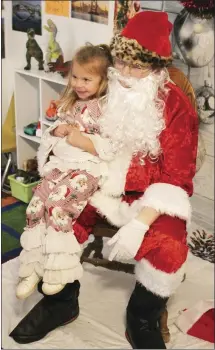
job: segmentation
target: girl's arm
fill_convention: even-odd
[[[69,134],[67,138],[67,142],[72,145],[72,146],[77,147],[93,155],[98,156],[98,155],[94,146],[93,142],[84,134],[77,129],[74,128]]]

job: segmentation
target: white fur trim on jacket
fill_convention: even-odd
[[[123,155],[118,156],[113,160],[109,162],[107,162],[108,170],[108,174],[107,178],[105,178],[100,186],[101,192],[106,195],[108,196],[119,197],[124,193],[125,184],[126,182],[126,178],[131,160],[132,159],[132,155],[128,153],[124,153]]]
[[[165,183],[154,183],[147,188],[141,200],[142,207],[149,207],[153,208],[158,211],[162,214],[166,214],[172,216],[176,216],[186,221],[190,222],[191,216],[191,207],[188,194],[181,188],[177,186],[171,184]]]
[[[185,270],[185,262],[179,270],[174,273],[167,273],[157,269],[147,260],[143,258],[143,259],[136,263],[135,272],[136,277],[137,281],[141,283],[147,289],[153,293],[162,297],[168,297],[174,293],[179,286],[183,279],[184,274]]]
[[[189,224],[191,217],[191,207],[188,195],[184,190],[179,187],[173,185],[162,183],[156,183],[149,186],[141,198],[136,200],[130,205],[127,203],[122,201],[122,196],[115,197],[107,194],[107,188],[103,187],[92,196],[90,200],[90,204],[95,207],[100,214],[105,217],[109,222],[115,226],[120,227],[126,224],[140,213],[143,207],[151,207],[164,214],[164,213],[171,216],[176,216],[184,220]],[[116,185],[113,184],[113,192],[115,191]]]
[[[213,299],[210,299],[206,300],[201,300],[196,304],[187,310],[183,311],[181,315],[178,318],[175,323],[180,330],[184,333],[187,333],[192,326],[209,310],[214,308],[214,301]]]
[[[126,224],[138,214],[138,212],[141,210],[140,201],[136,201],[129,206],[129,204],[125,202],[122,202],[122,201],[121,197],[112,197],[105,194],[100,191],[98,191],[91,197],[90,202],[90,204],[96,208],[98,213],[102,216],[103,216],[113,225],[117,227],[120,227]],[[138,204],[139,206],[139,211],[138,210]]]

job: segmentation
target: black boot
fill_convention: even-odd
[[[166,349],[166,347],[161,334],[158,323],[161,314],[165,307],[168,298],[162,298],[158,296],[147,290],[145,287],[138,283],[137,282],[135,288],[132,294],[127,307],[127,320],[126,336],[128,340],[134,349]]]
[[[22,344],[29,343],[40,340],[44,337],[51,331],[55,329],[60,326],[64,325],[73,321],[78,317],[79,313],[79,305],[78,300],[80,284],[78,280],[73,283],[67,284],[63,290],[56,294],[48,296],[42,293],[44,296],[33,308],[20,322],[16,327],[9,335],[18,343]],[[38,287],[39,292],[41,292],[41,282]]]

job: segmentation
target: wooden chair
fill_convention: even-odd
[[[84,250],[81,257],[81,261],[90,263],[96,266],[101,266],[111,270],[122,271],[128,273],[134,274],[134,264],[117,262],[118,261],[111,261],[104,259],[102,254],[103,244],[103,237],[111,238],[116,233],[118,229],[116,227],[112,226],[105,221],[101,219],[99,223],[95,225],[93,232],[95,238],[93,242],[88,244]],[[190,82],[183,72],[177,68],[172,65],[168,70],[171,79],[175,84],[181,88],[184,93],[188,96],[193,107],[197,111],[196,99],[194,90]],[[169,342],[170,338],[169,330],[167,324],[168,316],[168,312],[166,308],[161,316],[159,324],[162,335],[165,343]],[[94,252],[91,258],[89,255]],[[184,275],[183,282],[184,281],[185,277]]]

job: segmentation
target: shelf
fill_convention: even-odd
[[[47,120],[42,120],[42,124],[46,125],[47,126],[52,126],[54,123],[55,122],[51,122]]]
[[[40,144],[41,140],[41,138],[36,136],[31,136],[26,134],[22,131],[18,131],[17,134],[22,137],[26,139],[30,140],[39,144]]]
[[[23,69],[16,69],[15,72],[17,73],[31,77],[38,78],[43,80],[48,81],[62,85],[67,85],[68,81],[68,79],[66,78],[62,78],[59,74],[55,72],[55,73],[40,71],[35,69],[31,69],[30,71],[27,71]]]

